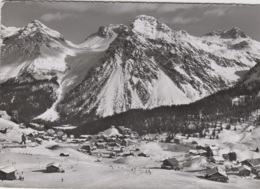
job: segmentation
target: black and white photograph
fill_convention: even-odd
[[[235,2],[227,3],[194,2],[130,1],[39,1],[7,0],[1,3],[1,22],[0,107],[0,188],[76,188],[99,189],[258,189],[260,185],[260,9],[260,4]]]

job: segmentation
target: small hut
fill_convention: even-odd
[[[205,178],[211,180],[221,182],[228,182],[228,178],[226,172],[222,169],[218,167],[213,167],[215,168],[207,169],[206,172]]]
[[[51,163],[46,166],[46,172],[50,173],[55,172],[61,172],[61,165],[58,163],[53,162]]]
[[[0,167],[0,179],[3,180],[14,180],[16,179],[15,175],[16,169],[14,167],[8,166],[3,166],[5,167]]]
[[[164,160],[162,165],[161,168],[170,169],[179,170],[180,169],[179,165],[179,161],[175,158],[172,158]]]
[[[251,173],[251,168],[245,165],[243,165],[239,167],[238,166],[239,176],[249,176]]]

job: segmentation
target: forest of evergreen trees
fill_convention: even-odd
[[[256,82],[253,87],[248,88],[248,87],[241,85],[226,90],[220,91],[203,99],[189,105],[185,105],[161,107],[149,110],[132,110],[119,114],[94,121],[81,124],[77,129],[70,131],[75,134],[84,134],[82,133],[94,134],[106,129],[113,125],[117,127],[120,126],[124,126],[132,129],[138,132],[139,134],[152,133],[168,132],[173,134],[178,132],[188,134],[195,133],[200,133],[206,128],[208,124],[213,124],[217,122],[227,122],[231,124],[237,122],[243,122],[248,120],[251,112],[260,108],[260,98],[256,95],[260,88],[260,84]],[[245,101],[238,105],[232,105],[232,99],[241,95],[245,95]],[[191,122],[197,127],[191,131],[188,127]]]

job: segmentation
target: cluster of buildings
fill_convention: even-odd
[[[88,136],[87,141],[83,143],[82,147],[78,150],[85,153],[94,154],[100,154],[100,156],[105,157],[110,157],[116,156],[123,155],[125,147],[135,144],[138,140],[139,139],[139,135],[135,132],[130,129],[123,126],[118,127],[118,129],[113,126],[110,127],[110,128],[104,131],[92,136]],[[129,154],[131,153],[130,151]]]

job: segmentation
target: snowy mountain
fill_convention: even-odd
[[[2,53],[1,60],[0,81],[3,91],[1,92],[2,102],[1,107],[10,111],[18,110],[21,115],[26,114],[23,117],[28,119],[28,117],[31,119],[47,110],[58,98],[60,89],[59,85],[62,78],[68,67],[65,58],[69,55],[73,56],[75,48],[69,45],[62,35],[55,31],[50,29],[38,21],[33,21],[23,28],[21,28],[10,34],[9,33],[2,36],[3,44],[1,49]],[[10,31],[10,28],[4,27],[5,31]],[[23,112],[27,110],[35,110],[28,112]]]
[[[183,31],[176,32],[154,18],[147,16],[138,16],[131,26],[121,31],[110,45],[101,61],[100,65],[93,69],[83,82],[73,90],[65,95],[65,97],[58,106],[60,110],[66,116],[81,116],[86,115],[92,111],[101,116],[106,116],[126,111],[130,109],[145,108],[152,108],[164,105],[181,104],[186,104],[202,98],[219,90],[230,86],[239,79],[236,71],[249,70],[256,63],[255,59],[259,57],[260,53],[260,43],[242,34],[240,30],[235,28],[228,31],[223,31],[225,37],[218,35],[206,35],[202,37],[194,37]],[[108,40],[107,36],[102,40]],[[246,42],[246,46],[240,45]],[[115,30],[112,28],[106,31]]]
[[[9,89],[3,92],[4,99],[0,108],[12,110],[16,107],[15,101],[22,92],[24,96],[31,96],[32,100],[27,99],[19,100],[19,104],[27,100],[34,105],[27,108],[34,108],[37,103],[38,111],[31,113],[28,119],[40,119],[46,121],[68,121],[72,119],[87,119],[88,115],[107,116],[133,109],[148,109],[161,106],[177,104],[186,104],[198,100],[215,92],[233,85],[239,78],[237,72],[248,70],[255,65],[260,55],[260,43],[252,39],[237,28],[225,31],[215,31],[200,37],[191,36],[186,31],[175,31],[154,18],[149,16],[141,15],[136,18],[130,26],[120,25],[111,25],[104,27],[100,27],[98,31],[85,39],[82,43],[75,45],[68,41],[59,33],[47,27],[38,21],[34,21],[10,35],[3,37],[1,79],[1,86],[5,86]],[[36,87],[47,95],[45,101],[34,96]],[[21,84],[29,91],[17,92]]]

